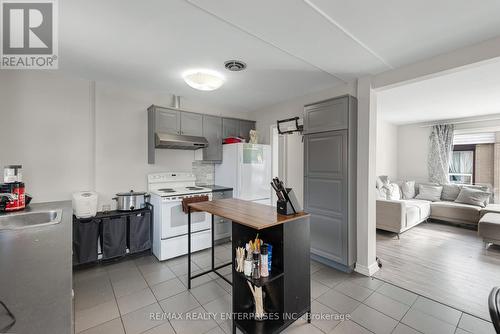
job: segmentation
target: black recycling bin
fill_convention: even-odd
[[[131,253],[143,251],[151,248],[151,240],[150,236],[151,230],[151,214],[148,210],[140,213],[131,215],[129,217],[129,249]]]
[[[127,233],[127,216],[118,216],[116,217],[112,217],[102,218],[102,228],[101,247],[102,251],[103,259],[107,259],[125,255],[127,247],[126,241]]]
[[[96,261],[98,257],[98,242],[100,231],[100,219],[78,219],[73,216],[73,260],[74,264],[82,264]]]

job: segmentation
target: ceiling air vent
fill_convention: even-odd
[[[226,69],[227,69],[230,71],[240,71],[244,70],[247,66],[244,62],[237,60],[229,60],[224,63]]]

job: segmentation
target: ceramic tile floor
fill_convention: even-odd
[[[200,333],[219,334],[230,333],[231,325],[229,321],[219,316],[231,311],[231,286],[214,274],[205,275],[193,281],[192,290],[187,290],[187,256],[160,262],[153,256],[145,256],[74,272],[75,332],[85,334],[112,334],[159,333],[196,334]],[[311,325],[300,319],[287,329],[285,333],[391,333],[400,334],[423,333],[461,333],[494,334],[494,329],[490,323],[379,280],[365,277],[355,273],[347,274],[331,269],[317,262],[311,262],[311,290],[313,319]],[[210,262],[210,252],[204,251],[192,256],[192,266],[195,271],[206,270]],[[189,313],[193,318],[202,313],[219,315],[210,319],[165,319],[160,316],[165,313]],[[231,257],[230,244],[216,246],[216,264],[226,263]],[[336,319],[321,317],[336,314],[349,314],[352,320],[340,321]],[[222,269],[222,273],[230,277],[230,266]],[[150,319],[151,314],[159,315],[158,319]]]

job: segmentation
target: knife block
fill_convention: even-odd
[[[288,197],[280,201],[278,198],[277,205],[277,210],[278,214],[287,215],[292,215],[297,213],[298,212],[302,211],[301,205],[299,203],[296,197],[292,188],[286,188],[287,196]]]
[[[278,200],[277,203],[277,213],[283,215],[292,215],[296,213],[293,209],[290,203],[291,202],[289,202],[285,200]]]

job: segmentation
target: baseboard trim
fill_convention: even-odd
[[[359,264],[360,263],[356,263],[355,268],[354,270],[359,273],[366,276],[371,276],[376,273],[379,269],[378,263],[375,260],[375,262],[368,266],[364,266]]]
[[[311,253],[311,259],[333,268],[347,273],[351,273],[353,270],[353,268],[349,266],[344,265],[332,260],[313,253]]]

